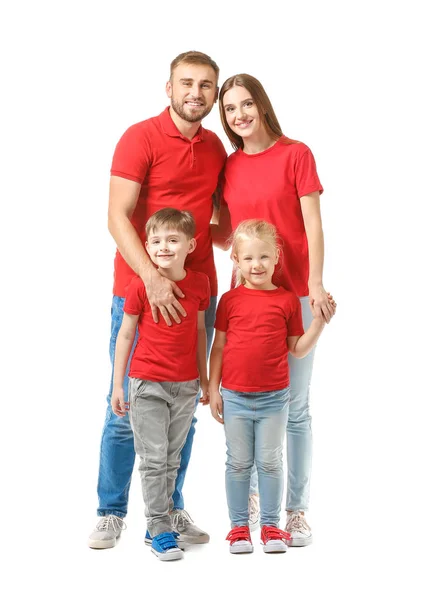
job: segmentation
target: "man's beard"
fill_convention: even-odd
[[[172,96],[171,101],[171,105],[173,109],[178,115],[179,117],[188,122],[192,123],[199,122],[209,114],[213,107],[208,107],[204,105],[194,112],[192,113],[185,107],[185,103],[178,103]]]

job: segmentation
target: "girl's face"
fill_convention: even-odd
[[[223,104],[226,121],[233,132],[244,139],[261,136],[266,133],[260,118],[259,113],[250,93],[246,88],[239,86],[235,86],[227,91],[223,98]]]
[[[272,277],[279,259],[279,251],[271,244],[265,241],[255,238],[240,240],[237,246],[237,251],[233,256],[235,262],[240,270],[242,275],[246,281],[245,286],[251,289],[260,289],[264,290],[275,289],[276,286],[272,284]]]

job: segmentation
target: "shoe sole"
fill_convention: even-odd
[[[233,554],[240,554],[251,553],[254,551],[254,547],[250,544],[248,543],[244,543],[246,544],[238,544],[235,546],[233,545],[229,547],[230,553]]]
[[[157,551],[152,548],[151,549],[151,550],[156,556],[159,560],[164,561],[169,561],[176,560],[184,558],[184,554],[183,554],[182,550],[179,549],[178,551],[162,553]]]
[[[181,550],[185,550],[187,543],[178,539],[176,543]],[[144,542],[146,545],[151,547],[152,545],[152,540],[146,539],[145,537]]]
[[[115,547],[116,543],[116,539],[108,540],[93,540],[89,539],[88,542],[88,546],[93,549],[107,549]]]
[[[209,543],[210,539],[210,537],[207,533],[201,536],[195,536],[197,537],[180,534],[180,536],[178,540],[178,544],[180,542],[188,544],[204,544]]]
[[[286,544],[290,547],[302,547],[310,545],[313,540],[311,535],[310,537],[301,539],[296,539],[288,540]]]
[[[283,546],[276,546],[274,545],[270,546],[270,547],[263,544],[263,551],[266,553],[285,553],[287,550],[286,546],[282,547]]]

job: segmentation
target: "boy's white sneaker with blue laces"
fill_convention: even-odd
[[[182,550],[179,547],[177,543],[173,534],[169,532],[164,532],[152,538],[151,549],[154,554],[162,561],[168,561],[182,559],[184,555]]]

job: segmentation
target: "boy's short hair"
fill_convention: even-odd
[[[194,238],[196,226],[192,213],[189,211],[183,211],[173,208],[164,208],[154,213],[148,220],[145,227],[146,235],[147,237],[156,230],[162,227],[169,229],[173,229],[186,235],[188,239]]]

